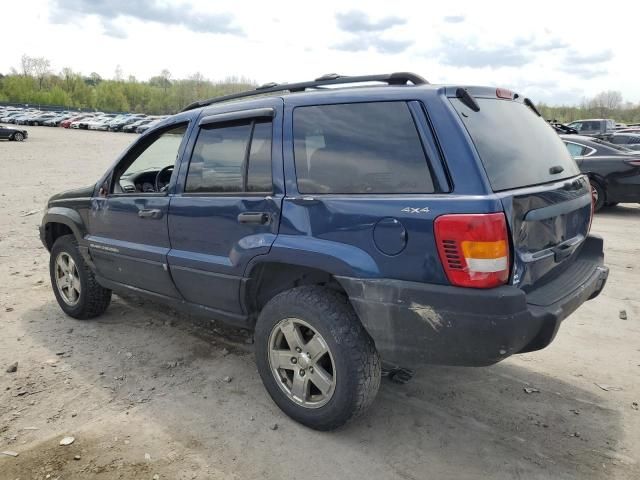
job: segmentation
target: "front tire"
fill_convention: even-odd
[[[357,317],[347,298],[343,294],[318,286],[302,286],[281,293],[268,302],[260,314],[255,328],[256,360],[259,372],[266,389],[276,404],[293,419],[311,428],[319,430],[331,430],[339,427],[365,411],[373,401],[379,388],[381,375],[381,363],[373,342]]]
[[[22,142],[24,139],[24,135],[20,132],[16,132],[13,136],[13,140],[15,141]]]
[[[93,273],[84,260],[78,249],[77,241],[73,235],[65,235],[58,238],[51,249],[50,262],[50,274],[52,287],[59,305],[66,314],[77,319],[89,319],[101,315],[108,308],[111,298],[111,290],[104,288],[97,282]]]

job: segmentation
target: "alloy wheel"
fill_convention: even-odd
[[[335,391],[336,379],[336,373],[334,360],[328,345],[322,336],[308,323],[298,318],[285,318],[275,325],[269,337],[269,363],[273,374],[278,385],[285,394],[295,403],[306,408],[319,408],[326,404],[332,397]]]
[[[78,270],[74,260],[67,252],[61,252],[56,259],[55,270],[55,276],[56,286],[60,295],[65,303],[70,306],[74,306],[79,302],[81,289],[81,284]]]

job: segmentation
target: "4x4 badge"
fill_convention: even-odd
[[[407,207],[400,210],[403,212],[417,214],[425,213],[429,213],[430,211],[429,207],[418,208],[412,207]]]

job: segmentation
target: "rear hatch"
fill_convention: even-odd
[[[512,268],[510,283],[528,291],[541,286],[568,268],[577,268],[574,262],[590,228],[591,216],[591,195],[588,180],[583,176],[561,140],[550,125],[535,111],[535,107],[527,100],[500,89],[473,88],[463,89],[452,89],[449,99],[465,126],[475,146],[493,190],[502,202],[509,227],[513,249]],[[547,298],[548,303],[553,303],[554,298]]]

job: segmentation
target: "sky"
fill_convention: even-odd
[[[48,57],[55,72],[67,66],[86,75],[95,71],[105,78],[113,78],[118,65],[123,73],[144,81],[168,68],[173,78],[185,78],[197,72],[214,81],[230,76],[245,76],[259,83],[305,81],[330,72],[348,75],[412,71],[435,83],[500,86],[510,88],[536,101],[556,105],[577,103],[604,90],[620,90],[625,101],[640,102],[640,67],[638,63],[640,2],[623,2],[606,9],[568,1],[482,1],[460,0],[453,2],[323,0],[319,2],[290,1],[146,0],[24,0],[5,4],[0,19],[3,48],[0,57],[0,72],[6,73],[19,66],[21,54]]]

